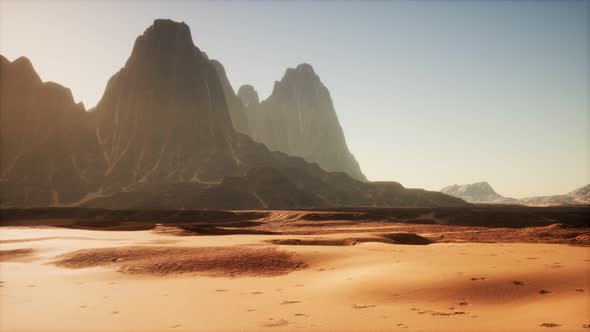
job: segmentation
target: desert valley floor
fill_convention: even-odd
[[[59,213],[17,211],[4,214],[0,237],[0,331],[363,331],[590,331],[590,228],[557,224],[512,228],[431,224],[422,221],[437,214],[420,212],[412,224],[402,217],[390,218],[358,212],[281,211],[210,212],[169,215],[88,215],[78,211],[75,217],[65,217]]]

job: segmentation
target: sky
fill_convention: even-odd
[[[110,77],[125,64],[136,38],[158,17],[186,22],[191,29],[194,43],[211,57],[222,63],[235,90],[242,84],[253,84],[263,99],[270,95],[275,80],[280,80],[286,68],[305,62],[311,64],[330,92],[350,149],[369,180],[394,180],[408,187],[438,190],[447,185],[487,181],[502,195],[512,197],[563,194],[590,182],[590,1],[270,1],[176,1],[0,0],[0,53],[11,60],[24,55],[30,59],[43,80],[57,82],[71,89],[75,98],[90,108],[98,102]]]

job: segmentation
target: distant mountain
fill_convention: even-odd
[[[568,196],[572,198],[575,201],[579,202],[590,203],[590,184],[587,185],[579,188],[569,193],[568,192]]]
[[[251,85],[242,85],[239,89],[237,95],[238,97],[246,108],[255,107],[260,103],[258,94],[254,87]]]
[[[310,162],[314,162],[327,171],[342,171],[359,180],[366,181],[357,161],[349,151],[343,131],[336,114],[330,94],[310,64],[301,64],[294,68],[288,68],[280,81],[276,81],[271,95],[261,103],[257,103],[258,97],[253,87],[249,86],[241,87],[238,93],[247,110],[250,128],[250,136],[256,141],[263,143],[272,151],[280,151],[295,156],[299,156]]]
[[[464,200],[471,203],[513,204],[536,205],[576,204],[590,204],[590,184],[579,188],[567,194],[546,196],[538,196],[519,199],[504,197],[496,193],[492,187],[486,182],[480,182],[478,183],[459,185],[454,185],[443,188],[441,192]]]
[[[259,106],[260,102],[258,93],[252,85],[242,85],[238,90],[236,97],[239,99],[243,108],[243,111],[247,119],[249,126],[249,130],[247,134],[251,137],[255,137],[257,133],[265,130],[264,127],[271,126],[270,122],[263,123],[265,122],[260,121]]]
[[[486,182],[478,182],[478,183],[459,185],[453,185],[441,189],[441,192],[464,200],[471,203],[500,203],[504,204],[509,203],[517,203],[516,199],[504,197],[495,192],[495,190]]]
[[[273,93],[268,99],[260,103],[257,91],[250,85],[241,86],[236,95],[228,79],[223,65],[215,60],[210,60],[219,75],[234,129],[251,137],[256,141],[263,143],[272,151],[284,152],[289,155],[302,157],[309,162],[314,162],[327,171],[342,171],[359,180],[366,181],[357,161],[348,149],[343,132],[332,104],[328,90],[321,82],[310,65],[302,64],[294,68],[289,68],[280,82],[275,82]]]
[[[75,104],[69,90],[56,84],[41,82],[28,61],[24,58],[10,62],[2,57],[1,79],[2,153],[1,206],[46,206],[69,205],[129,209],[215,209],[302,208],[348,206],[453,206],[466,204],[462,200],[437,192],[405,188],[397,182],[361,182],[342,172],[327,172],[316,164],[279,152],[270,152],[266,146],[235,130],[232,122],[226,94],[228,90],[219,66],[193,44],[190,30],[186,24],[157,19],[135,42],[131,55],[124,66],[109,81],[101,99],[93,110],[85,112],[83,106]]]
[[[559,195],[531,197],[520,199],[521,204],[534,205],[540,205],[563,204],[590,204],[590,184],[579,188],[567,194]]]

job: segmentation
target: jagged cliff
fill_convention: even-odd
[[[233,127],[238,132],[250,135],[249,123],[246,111],[244,106],[234,91],[227,77],[227,75],[223,66],[218,60],[210,60],[216,70],[219,77],[227,104]]]
[[[90,118],[82,104],[76,104],[69,89],[52,82],[42,82],[28,59],[21,57],[11,62],[0,55],[0,125],[1,141],[0,145],[1,199],[3,205],[48,205],[73,203],[98,187],[105,163],[90,125]]]
[[[367,181],[354,156],[350,153],[329,92],[310,64],[301,64],[294,68],[288,68],[281,80],[276,82],[271,95],[261,103],[257,103],[258,96],[250,85],[240,88],[238,95],[246,107],[250,126],[250,134],[253,139],[266,145],[270,150],[284,152],[290,155],[299,156],[310,162],[314,162],[327,171],[337,171],[344,172],[361,181]]]
[[[106,175],[111,185],[118,189],[140,182],[155,182],[220,181],[225,174],[233,174],[237,163],[231,155],[234,133],[221,83],[213,64],[193,43],[189,27],[185,24],[166,20],[157,20],[136,41],[131,55],[122,69],[111,78],[102,97],[94,111],[97,123],[97,136],[107,161]]]

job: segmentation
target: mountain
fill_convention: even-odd
[[[236,97],[240,100],[240,104],[242,105],[244,113],[247,119],[249,127],[248,136],[254,137],[256,132],[257,133],[265,130],[265,126],[270,126],[270,123],[264,123],[260,120],[259,111],[258,107],[260,103],[258,93],[252,85],[242,85],[238,90]]]
[[[244,85],[239,88],[236,96],[227,78],[222,65],[216,61],[216,66],[222,80],[231,117],[236,130],[247,134],[257,141],[265,144],[270,150],[283,152],[295,156],[299,156],[310,162],[314,162],[327,171],[342,171],[359,180],[367,181],[357,162],[348,149],[342,128],[335,112],[329,92],[309,64],[302,64],[294,68],[288,68],[282,80],[275,83],[273,92],[269,98],[261,103],[257,92],[252,85]],[[240,105],[235,104],[236,99],[241,101]]]
[[[250,135],[249,124],[245,107],[239,97],[235,93],[227,77],[227,75],[223,66],[218,60],[210,60],[217,72],[226,99],[229,112],[232,123],[235,130],[241,133]]]
[[[521,203],[529,205],[539,205],[562,204],[590,204],[590,184],[585,186],[578,188],[574,190],[569,193],[561,195],[542,196],[530,197],[520,199]]]
[[[105,166],[104,160],[90,125],[90,118],[82,104],[76,104],[70,90],[56,83],[42,81],[27,58],[21,57],[11,62],[0,55],[0,117],[1,149],[0,172],[1,201],[3,205],[41,205],[64,204],[75,202],[98,187],[98,180]]]
[[[219,181],[227,174],[235,174],[238,162],[232,154],[235,137],[222,86],[216,70],[210,60],[193,44],[190,29],[186,24],[165,20],[156,20],[135,42],[131,55],[124,67],[109,80],[104,94],[95,109],[97,136],[107,162],[106,178],[109,190],[120,190],[136,183],[149,182],[162,183],[196,181]]]
[[[237,95],[243,105],[248,109],[253,107],[257,107],[260,102],[258,93],[252,85],[242,85],[239,89]],[[252,113],[250,110],[248,113]]]
[[[590,203],[590,184],[587,185],[579,188],[578,188],[571,192],[567,194],[570,197],[575,201],[577,202]]]
[[[448,186],[441,189],[441,192],[464,200],[471,203],[499,203],[503,204],[510,203],[517,203],[516,199],[504,197],[495,192],[493,188],[486,182],[479,182],[470,184]]]
[[[459,185],[454,185],[443,188],[441,192],[464,200],[471,203],[513,204],[536,205],[575,204],[590,204],[590,184],[579,188],[567,194],[546,196],[539,196],[517,199],[504,197],[496,193],[492,187],[486,182],[480,182],[478,183]]]
[[[240,88],[238,95],[247,108],[250,127],[250,135],[254,140],[264,143],[271,151],[280,151],[295,156],[299,156],[310,162],[314,162],[327,171],[338,171],[345,172],[354,178],[363,181],[367,181],[357,161],[348,149],[343,131],[336,114],[330,94],[310,64],[301,64],[294,68],[288,68],[281,80],[276,82],[271,95],[259,104],[256,102],[258,98],[251,86]]]
[[[53,83],[42,83],[30,65],[22,66],[21,59],[12,63],[2,60],[2,202],[2,206],[22,206],[75,205],[116,209],[206,209],[301,208],[348,206],[444,206],[465,205],[464,201],[441,193],[415,189],[407,189],[395,182],[361,182],[342,172],[329,172],[303,159],[280,152],[271,152],[266,146],[235,130],[224,89],[224,80],[214,62],[193,44],[190,29],[186,24],[157,19],[135,42],[131,55],[125,64],[109,81],[102,97],[96,107],[87,113],[81,105],[75,104],[69,90]]]

